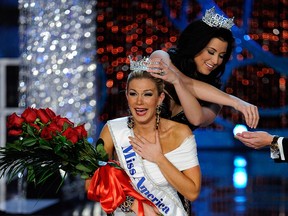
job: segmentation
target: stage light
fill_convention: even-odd
[[[246,187],[247,185],[248,178],[246,168],[247,162],[245,158],[240,156],[236,156],[234,160],[234,167],[233,180],[233,184],[236,189],[242,189]]]

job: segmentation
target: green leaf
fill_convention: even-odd
[[[39,139],[40,148],[50,150],[52,150],[52,148],[49,142],[43,139]]]
[[[79,176],[81,177],[80,178],[85,180],[91,177],[87,174],[83,174]]]
[[[59,153],[61,150],[64,144],[62,143],[57,143],[57,144],[54,149],[55,153]]]
[[[13,143],[7,143],[7,145],[6,143],[7,149],[6,151],[10,151],[8,149],[14,149],[19,151],[23,150],[22,149],[21,145],[19,141],[18,142],[16,141]]]
[[[55,170],[51,171],[51,169],[46,169],[46,171],[40,172],[41,176],[40,174],[40,180],[37,182],[38,184],[45,183],[48,179],[49,178],[57,171]]]
[[[36,138],[25,138],[24,137],[23,142],[22,144],[26,146],[32,146],[36,144],[37,140]]]
[[[117,163],[113,162],[108,162],[109,165],[114,167],[118,169],[122,169],[122,167],[120,167]]]
[[[60,135],[57,137],[60,142],[67,143],[67,140],[65,136]]]
[[[28,124],[27,125],[27,133],[31,136],[35,138],[34,129],[33,131],[34,128]]]
[[[82,165],[84,164],[77,164],[76,166],[76,170],[77,169],[81,171],[88,172],[88,173],[94,171],[88,168],[89,167]]]
[[[48,146],[42,145],[39,146],[39,147],[44,150],[52,150],[52,148]]]
[[[108,154],[106,152],[104,148],[104,145],[102,144],[100,144],[96,146],[96,149],[99,154],[100,154],[101,158],[103,158],[103,159],[107,157],[108,159]]]
[[[29,182],[33,182],[35,178],[35,174],[33,168],[31,168],[31,167],[27,169],[27,181]]]
[[[89,161],[91,160],[91,157],[88,155],[82,155],[80,159],[84,161],[86,160]]]

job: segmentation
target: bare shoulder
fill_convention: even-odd
[[[161,123],[162,121],[163,123],[160,129],[161,133],[160,136],[160,140],[166,145],[162,145],[162,149],[164,153],[166,153],[172,151],[180,146],[186,138],[192,135],[192,132],[188,126],[171,120],[165,119],[161,119]]]
[[[104,141],[104,148],[109,155],[109,157],[110,159],[113,152],[114,146],[114,145],[110,131],[107,124],[105,124],[104,127],[103,127],[99,137],[100,138]]]
[[[171,120],[165,119],[163,119],[165,123],[166,130],[173,134],[173,136],[180,138],[185,138],[193,134],[190,128],[185,124],[179,123]]]
[[[175,122],[175,127],[180,129],[177,129],[178,133],[179,133],[184,137],[186,137],[192,135],[192,132],[190,128],[185,124],[180,123],[172,121],[174,124]]]
[[[100,134],[100,138],[102,138],[102,139],[108,136],[108,137],[111,136],[110,133],[107,123],[103,126],[103,127]]]

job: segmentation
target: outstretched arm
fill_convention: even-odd
[[[280,137],[272,135],[267,132],[263,131],[256,131],[252,132],[248,131],[244,131],[244,132],[236,134],[235,138],[242,142],[245,145],[251,148],[258,149],[260,149],[264,147],[269,146],[271,151],[271,158],[273,159],[277,159],[275,160],[284,162],[282,161],[288,162],[288,139],[285,137]]]
[[[236,134],[235,138],[237,139],[247,146],[251,148],[257,149],[261,149],[262,148],[270,145],[273,139],[273,135],[270,134],[264,131],[260,131],[252,132],[247,131],[240,133]]]
[[[158,50],[153,53],[150,57],[151,61],[148,71],[154,76],[162,79],[174,85],[176,91],[182,106],[185,114],[190,123],[198,125],[202,124],[212,119],[207,119],[207,115],[205,115],[202,108],[197,100],[198,99],[218,104],[232,107],[239,111],[244,115],[246,123],[249,127],[254,128],[258,125],[259,117],[258,109],[257,107],[234,96],[226,93],[218,89],[213,86],[203,82],[190,78],[186,76],[175,67],[172,63],[168,54],[162,50]],[[164,75],[160,75],[158,71],[163,71]],[[214,118],[217,116],[215,114]]]
[[[200,81],[193,79],[189,79],[185,78],[184,85],[188,86],[190,91],[197,98],[214,103],[217,103],[223,105],[232,107],[237,110],[241,112],[244,115],[245,119],[247,125],[252,128],[256,128],[258,124],[259,120],[259,114],[258,109],[256,106],[249,103],[235,96],[226,93],[210,85]]]

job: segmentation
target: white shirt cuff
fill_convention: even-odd
[[[281,160],[285,160],[285,156],[284,154],[283,147],[282,143],[283,137],[279,137],[279,139],[277,141],[278,151],[270,151],[271,158],[274,159],[279,159],[279,156]]]
[[[279,150],[281,160],[285,160],[285,157],[283,149],[282,140],[283,142],[283,137],[280,137],[277,142]]]

